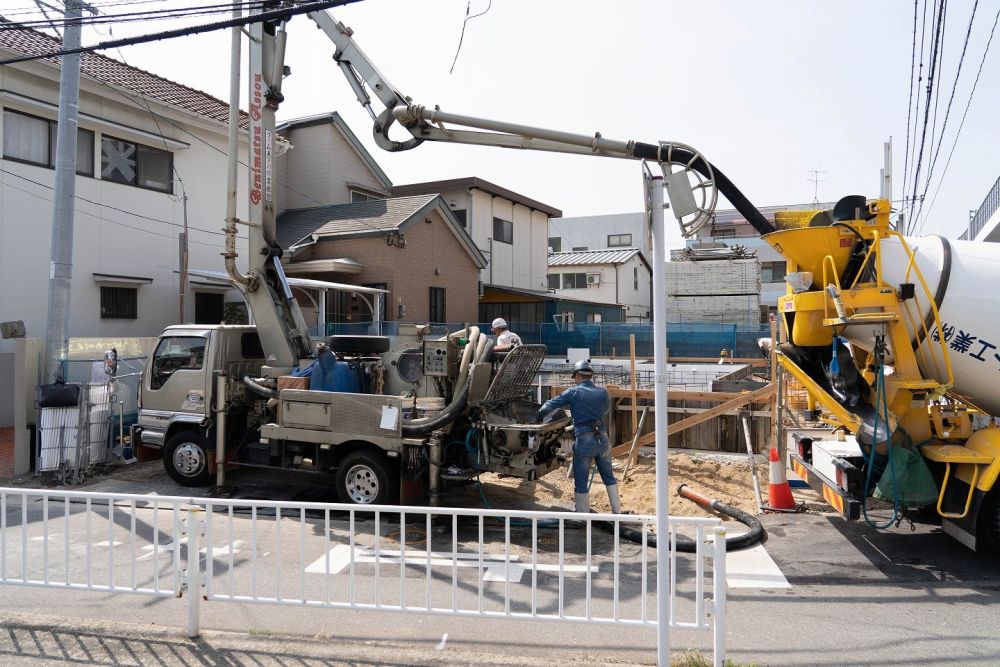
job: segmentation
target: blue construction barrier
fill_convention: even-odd
[[[653,357],[653,325],[648,323],[583,323],[565,324],[512,322],[510,328],[519,335],[525,344],[545,344],[551,356],[565,355],[568,348],[588,348],[594,357],[628,356],[630,335],[636,335],[636,356],[647,358]],[[671,357],[718,357],[725,348],[732,357],[753,357],[761,355],[756,340],[770,335],[770,324],[749,325],[710,323],[667,323],[667,344]],[[389,336],[398,334],[399,322],[391,321],[380,324],[381,330],[377,331],[372,323],[328,323],[325,335],[370,335],[378,333]],[[455,331],[463,327],[463,323],[441,323],[432,325],[435,333]],[[480,330],[490,331],[490,323],[479,323]],[[314,327],[310,332],[312,336],[319,337],[319,327]]]

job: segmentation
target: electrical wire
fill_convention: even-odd
[[[294,16],[358,2],[360,0],[317,0],[288,8],[258,13],[243,17],[183,28],[141,35],[132,38],[104,41],[93,45],[70,49],[62,49],[49,52],[0,60],[0,65],[7,65],[36,60],[41,60],[79,53],[89,53],[121,46],[140,44],[203,33],[273,20],[287,20]]]
[[[962,49],[948,101],[940,135],[931,160],[924,188],[920,198],[920,204],[916,214],[912,221],[914,225],[919,224],[921,230],[924,223],[920,219],[924,206],[925,198],[933,176],[945,135],[950,115],[968,46],[979,1],[975,0],[970,17]]]
[[[913,32],[913,36],[911,48],[911,64],[907,114],[906,143],[904,153],[904,202],[906,182],[905,177],[908,172],[909,164],[910,141],[911,129],[911,122],[913,107],[913,99],[916,57],[916,45],[917,23],[919,0],[914,0]]]
[[[156,218],[132,211],[95,201],[79,195],[74,195],[74,199],[102,208],[119,212],[140,219],[164,225],[183,228],[183,224]],[[52,186],[34,180],[6,169],[0,168],[0,173],[6,174],[27,182],[47,190],[55,190]],[[225,232],[205,229],[189,225],[189,229],[202,232],[207,234],[223,236]],[[9,183],[3,184],[12,187]]]
[[[99,216],[91,212],[74,207],[74,212],[97,220],[143,233],[176,241],[177,237],[157,232]],[[41,194],[7,183],[0,183],[0,187],[13,189],[38,198],[49,203],[54,203],[52,199],[48,198]],[[20,178],[52,191],[51,187],[2,169],[0,172]],[[212,247],[217,247],[216,243],[197,241],[191,240],[190,243]],[[141,216],[132,212],[113,209],[132,215]],[[173,226],[181,226],[176,223],[160,221]],[[95,203],[79,197],[74,197],[90,203]],[[103,207],[105,205],[95,204]]]
[[[65,28],[67,24],[89,27],[111,24],[121,24],[133,22],[147,22],[161,20],[172,20],[232,13],[235,4],[230,3],[183,8],[174,8],[112,14],[99,14],[72,19],[59,18],[55,19],[34,19],[24,20],[13,23],[0,24],[0,31],[30,28],[52,27],[54,30],[58,26]],[[241,8],[252,12],[264,9],[267,3],[262,0],[256,0],[252,2],[236,3],[235,8]]]
[[[945,178],[953,156],[967,116],[988,54],[994,37],[997,26],[1000,21],[1000,9],[998,9],[985,49],[975,78],[961,119],[939,181],[927,213],[925,220],[929,216]],[[922,231],[923,227],[923,222],[918,230]]]
[[[915,195],[919,188],[921,170],[923,163],[924,151],[926,143],[932,103],[935,96],[934,82],[935,82],[940,53],[939,49],[941,42],[943,23],[943,17],[947,0],[941,0],[935,11],[936,16],[932,18],[934,37],[931,47],[928,81],[924,103],[924,116],[920,142],[916,155],[916,164],[911,191],[911,195]],[[912,218],[912,213],[916,202],[915,197],[910,204],[910,218],[907,222],[907,233],[913,232],[914,224]]]
[[[921,21],[920,20],[921,31],[919,52],[919,62],[916,83],[916,94],[913,100],[913,113],[919,113],[923,90],[922,86],[926,35],[927,31],[927,8],[929,0],[924,0]],[[913,124],[913,142],[908,141],[910,148],[908,156],[909,169],[904,172],[903,179],[903,203],[900,213],[905,215],[908,222],[910,200],[914,197],[912,192],[907,195],[910,183],[911,169],[915,166],[916,158],[916,137],[919,120],[915,118]],[[905,220],[903,232],[905,233]]]
[[[482,16],[489,12],[492,4],[492,0],[488,1],[487,9],[475,15],[469,16],[471,5],[471,0],[468,0],[465,19],[463,22],[460,38],[456,52],[449,74],[453,73],[463,43],[466,26],[469,21]]]

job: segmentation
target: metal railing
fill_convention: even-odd
[[[0,583],[163,596],[187,594],[189,636],[198,635],[201,598],[212,601],[541,621],[554,621],[656,627],[656,552],[649,546],[656,517],[458,508],[398,507],[172,497],[0,488]],[[713,632],[714,664],[725,663],[725,532],[718,519],[670,517],[669,627]],[[678,556],[675,540],[681,531],[695,538],[697,553]],[[622,537],[622,529],[631,530],[632,542]]]
[[[976,237],[996,211],[1000,208],[1000,178],[998,178],[971,219],[968,231],[968,240],[975,240]]]

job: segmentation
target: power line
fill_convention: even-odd
[[[906,189],[906,180],[909,164],[911,122],[913,103],[914,81],[915,73],[917,20],[919,0],[914,0],[913,37],[911,48],[911,62],[910,81],[908,97],[906,138],[906,144],[904,152],[904,165],[903,178],[904,189],[903,194],[905,199]]]
[[[179,19],[210,15],[229,14],[234,8],[234,3],[180,8],[157,9],[142,11],[124,12],[116,14],[102,14],[70,20],[62,19],[30,19],[0,25],[0,30],[16,30],[22,27],[31,28],[65,26],[69,24],[90,27],[97,25]],[[235,8],[243,8],[251,11],[262,9],[268,4],[262,0],[255,0],[251,2],[235,3]]]
[[[921,133],[921,137],[917,154],[911,195],[915,194],[919,188],[921,170],[923,162],[924,150],[926,142],[928,125],[930,121],[930,114],[936,76],[943,23],[946,0],[941,0],[936,12],[936,20],[934,20],[934,38],[931,44],[931,49],[928,80],[925,98],[923,127]],[[907,223],[907,233],[912,229],[912,214],[914,205],[911,203],[911,218]]]
[[[290,8],[263,12],[242,17],[202,25],[147,34],[135,37],[101,42],[90,46],[66,50],[58,50],[40,54],[12,58],[0,61],[0,65],[7,65],[80,53],[90,53],[95,51],[186,36],[274,20],[287,20],[293,16],[355,3],[360,0],[318,0]]]
[[[75,195],[74,199],[102,208],[108,209],[122,213],[141,219],[165,225],[182,228],[183,224],[148,216],[143,214],[95,201],[79,195]],[[8,170],[0,168],[0,173],[6,174],[25,181],[51,191],[53,187]],[[225,232],[193,227],[189,228],[209,234],[222,236]],[[12,187],[10,184],[4,184]]]
[[[973,99],[989,50],[993,40],[1000,16],[1000,9],[998,9],[975,79],[962,117],[940,179],[931,202],[928,209],[928,218],[934,205],[950,164]],[[922,231],[924,222],[922,222],[918,231]]]
[[[75,212],[95,219],[99,221],[104,222],[155,236],[161,237],[176,241],[176,237],[151,230],[126,224],[122,222],[98,216],[91,212],[82,210],[74,207]],[[30,195],[52,204],[53,200],[35,192],[7,183],[2,183],[3,187],[10,188]],[[51,190],[50,186],[28,179],[7,170],[0,169],[0,172],[17,177],[44,188]],[[189,242],[216,248],[218,244],[193,240]],[[139,217],[146,217],[127,211],[121,211]],[[74,197],[90,203],[94,203],[80,197]],[[157,221],[172,225],[177,224],[163,221]],[[104,206],[99,204],[95,205]]]
[[[927,11],[928,3],[932,0],[924,0],[921,21],[920,20],[921,32],[919,52],[919,62],[916,83],[916,94],[913,101],[913,112],[919,113],[923,91],[923,77],[927,23]],[[910,169],[916,166],[916,137],[919,120],[915,117],[913,125],[913,140],[910,144],[910,150],[908,154]],[[910,186],[910,177],[911,173],[908,169],[903,175],[903,198],[907,201],[907,192]],[[903,210],[909,215],[908,208],[904,200]],[[912,191],[909,196],[912,197]]]
[[[951,91],[947,105],[940,135],[928,170],[926,182],[921,197],[921,202],[913,222],[915,226],[920,217],[924,204],[926,194],[929,188],[943,142],[950,114],[962,68],[966,54],[979,1],[975,0],[970,17],[961,53]]]

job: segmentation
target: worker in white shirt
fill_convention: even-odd
[[[496,338],[494,349],[495,352],[504,352],[522,344],[520,337],[515,333],[509,330],[507,322],[502,318],[496,318],[492,323],[491,327]]]

